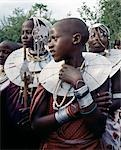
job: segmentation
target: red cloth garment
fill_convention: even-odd
[[[62,125],[62,126],[55,131],[50,132],[46,140],[44,140],[44,144],[41,144],[41,148],[40,149],[46,150],[53,149],[60,150],[65,149],[74,150],[92,150],[103,149],[100,139],[96,139],[92,133],[86,128],[85,124],[84,119],[76,119],[78,120],[71,121]],[[33,98],[30,109],[30,118],[32,119],[39,108],[43,100],[45,100],[44,97],[48,93],[40,84],[36,91]],[[55,110],[53,110],[53,98],[52,94],[49,93],[50,95],[47,100],[49,103],[48,114],[52,114]]]
[[[20,108],[24,108],[22,101],[22,94],[20,97],[20,87],[12,83],[10,83],[10,85],[5,89],[1,92],[2,110],[2,148],[5,149],[35,149],[39,147],[38,140],[40,141],[37,134],[31,130],[30,122],[28,127],[27,125],[27,128],[23,128],[18,125],[17,124],[18,121],[23,118],[23,113],[22,115],[19,111]]]

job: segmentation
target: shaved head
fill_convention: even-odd
[[[1,42],[0,44],[0,48],[3,47],[1,48],[10,49],[8,50],[13,51],[18,49],[22,47],[22,44],[10,41],[4,40],[6,41]]]
[[[59,28],[62,32],[69,34],[70,34],[80,33],[81,35],[81,39],[82,37],[81,41],[82,45],[86,45],[84,44],[88,41],[89,35],[88,27],[86,25],[83,21],[77,18],[67,18],[60,20],[52,26],[55,28]]]

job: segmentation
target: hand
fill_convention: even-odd
[[[26,128],[30,128],[30,119],[29,121],[30,108],[28,107],[26,108],[20,108],[19,110],[20,116],[21,116],[19,121],[16,123],[21,127]]]
[[[61,79],[61,80],[70,84],[74,86],[75,86],[77,81],[79,80],[83,80],[83,79],[79,70],[79,69],[73,67],[69,65],[64,64],[63,63],[62,68],[59,73],[59,79]]]
[[[103,112],[108,112],[109,110],[110,105],[112,104],[111,97],[110,93],[108,92],[101,92],[103,93],[98,93],[95,101],[96,102],[99,109]]]

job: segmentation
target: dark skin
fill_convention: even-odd
[[[97,29],[93,29],[90,31],[89,42],[88,40],[89,45],[89,49],[90,51],[95,53],[104,52],[104,51],[108,46],[109,41],[108,40],[108,36],[99,28]],[[112,93],[121,93],[120,82],[121,84],[120,75],[120,71],[119,71],[111,78],[112,86]],[[118,109],[120,108],[120,101],[121,99],[120,98],[113,100],[112,98],[112,104],[110,105],[105,105],[104,103],[103,107],[109,109],[109,113],[112,115],[114,115],[114,112]],[[99,104],[101,102],[99,98],[99,102],[98,100]],[[100,32],[97,32],[98,31]]]
[[[22,26],[21,36],[21,40],[23,45],[23,47],[33,49],[33,42],[32,31],[34,26],[32,20],[28,20],[24,22]],[[22,118],[17,123],[19,126],[27,128],[28,127],[30,128],[29,114],[30,108],[28,107],[24,108],[19,109],[19,111],[21,114]]]
[[[33,49],[33,42],[32,31],[34,26],[32,20],[28,20],[24,22],[22,26],[21,37],[21,39],[23,46],[24,47]]]
[[[34,41],[33,36],[34,32],[33,34],[34,25],[33,20],[28,20],[24,22],[22,26],[21,36],[21,40],[23,45],[23,47],[29,48],[30,55],[31,54],[34,56],[38,55],[37,54],[36,50],[35,52],[34,49]],[[44,43],[43,45],[43,50],[44,48]]]
[[[13,50],[11,49],[10,48],[7,43],[3,42],[1,43],[0,44],[0,65],[4,65],[5,61],[9,55]]]
[[[91,30],[90,33],[88,42],[89,44],[89,51],[92,52],[97,53],[104,52],[105,49],[108,48],[108,37],[105,33],[104,31],[103,31],[99,28],[95,28]]]
[[[31,55],[36,55],[36,54],[30,52],[32,52],[34,52],[30,50],[33,50],[33,38],[32,33],[34,26],[33,21],[31,20],[27,20],[23,23],[22,27],[21,36],[21,42],[22,40],[23,47],[28,48],[29,48],[30,53],[33,54]],[[22,127],[30,127],[29,114],[30,108],[28,107],[24,108],[19,109],[19,111],[22,115],[22,117],[17,124]]]
[[[33,33],[34,25],[33,20],[27,20],[23,23],[21,33],[21,39],[23,46],[23,47],[28,48],[29,48],[29,53],[33,56],[37,56],[37,52],[35,51],[34,50],[34,44]],[[28,115],[30,111],[29,107],[25,108],[19,110],[21,113],[23,117],[22,118],[18,123],[20,126],[28,126],[28,123],[30,123],[29,119],[29,115]],[[28,83],[30,83],[30,78],[28,75]],[[44,48],[44,45],[43,46]]]
[[[55,24],[51,30],[50,32],[49,47],[51,53],[54,58],[55,61],[58,62],[62,60],[65,60],[65,64],[63,66],[62,64],[62,69],[60,70],[59,77],[63,82],[66,82],[70,84],[76,89],[77,89],[83,86],[84,84],[85,83],[81,82],[76,86],[75,86],[77,81],[79,80],[83,80],[83,79],[78,68],[77,70],[77,67],[80,67],[83,61],[82,52],[84,47],[81,42],[82,38],[81,33],[73,30],[76,25],[76,22],[74,22],[74,25],[71,29],[70,27],[70,23],[65,21],[66,22],[60,22]],[[32,121],[32,127],[40,131],[46,131],[49,129],[56,129],[59,125],[56,120],[55,118],[55,114],[46,115],[46,109],[48,105],[48,99],[46,96],[43,101],[36,114]],[[94,126],[96,123],[97,125],[100,119],[105,120],[99,110],[97,109],[95,113],[93,113],[89,116],[85,117],[85,123],[92,127],[91,129],[93,133],[99,132],[101,133],[103,129],[99,124],[98,127],[96,129]],[[77,108],[77,113],[79,110],[79,106],[77,101],[75,101],[74,104]],[[88,112],[92,107],[95,104],[93,103],[88,107],[86,109]],[[77,26],[77,28],[80,28],[80,26]],[[59,98],[56,100],[59,101]],[[67,99],[66,103],[68,101]]]
[[[11,41],[6,40],[0,43],[0,65],[4,65],[5,61],[7,58],[13,51],[22,47],[22,44],[13,42]]]

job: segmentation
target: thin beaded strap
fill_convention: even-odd
[[[68,106],[69,105],[74,101],[75,98],[75,96],[72,97],[72,99],[66,104],[64,106],[62,106],[63,105],[66,99],[67,95],[71,88],[72,88],[72,86],[70,86],[70,87],[65,95],[63,98],[61,102],[59,105],[57,101],[57,93],[59,88],[62,83],[62,81],[60,80],[58,82],[55,88],[55,90],[53,94],[53,99],[55,100],[53,101],[53,108],[54,110],[58,110],[59,108],[62,109]],[[83,61],[82,65],[80,66],[80,70],[82,70],[84,66],[85,63],[85,61]],[[83,80],[82,81],[84,82]],[[81,80],[80,80],[81,81]],[[79,81],[78,81],[79,82]],[[57,106],[57,107],[56,107]],[[61,106],[62,106],[62,107]]]
[[[62,84],[62,81],[61,80],[58,81],[57,86],[56,85],[55,91],[53,95],[53,99],[55,100],[53,101],[53,109],[58,110],[61,107],[62,110],[63,108],[67,107],[69,104],[72,103],[75,98],[75,96],[73,96],[73,98],[66,104],[64,106],[62,106],[64,103],[66,99],[68,93],[72,87],[71,85],[67,92],[63,98],[60,104],[58,104],[58,102],[57,102],[57,93],[61,83]],[[57,106],[57,107],[56,107]],[[62,107],[61,106],[62,106]]]

